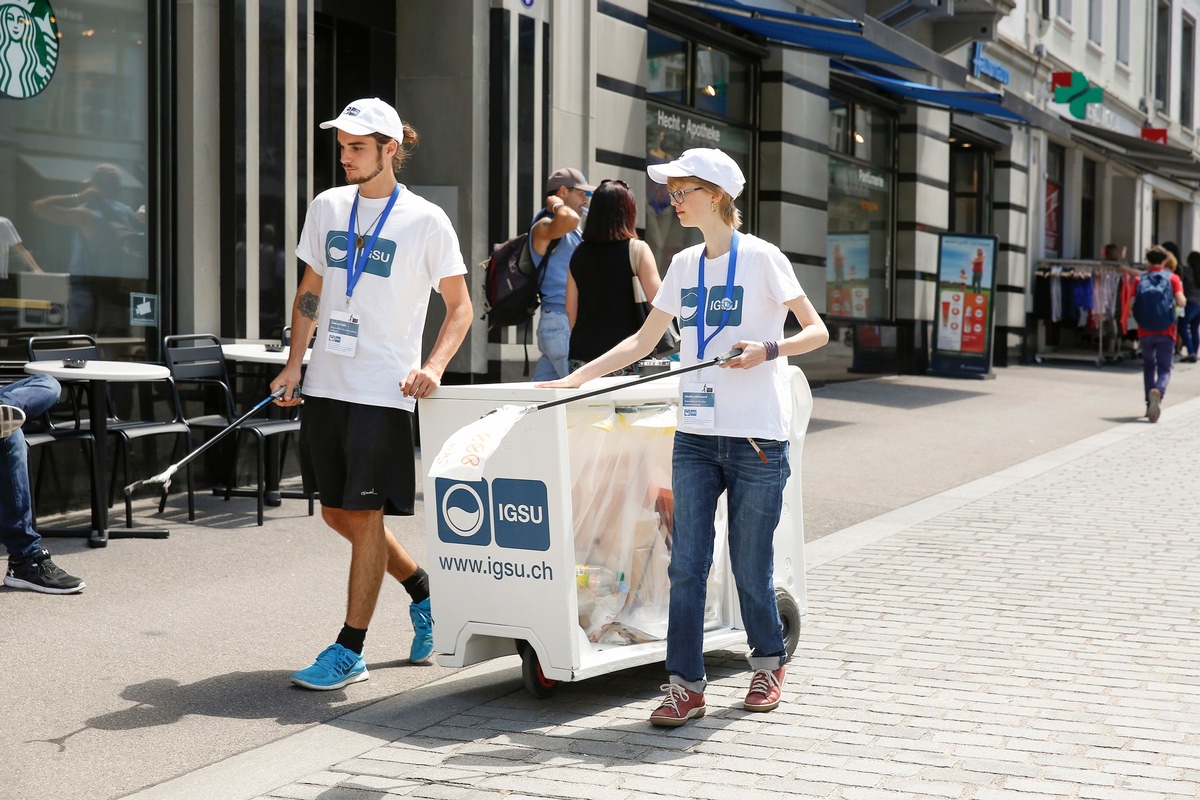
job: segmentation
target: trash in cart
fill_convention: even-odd
[[[422,449],[432,454],[424,483],[435,653],[442,666],[463,666],[519,652],[525,685],[535,696],[548,696],[557,681],[574,681],[664,660],[674,499],[671,488],[671,453],[677,413],[678,377],[670,375],[653,383],[631,385],[615,379],[599,379],[600,392],[537,388],[530,384],[445,386],[423,401],[420,416]],[[802,502],[799,464],[813,399],[801,370],[791,366],[787,374],[793,390],[793,425],[790,438],[793,473],[784,491],[784,509],[775,537],[775,586],[789,654],[795,650],[805,610]],[[716,519],[717,540],[705,607],[705,652],[746,644],[724,541],[726,526],[723,498]],[[437,461],[457,434],[502,412],[503,434],[490,440],[479,472]]]

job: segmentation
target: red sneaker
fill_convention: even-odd
[[[682,725],[690,719],[704,716],[706,710],[705,699],[703,693],[692,692],[685,687],[680,685],[667,683],[660,687],[667,695],[663,702],[650,716],[649,720],[652,725],[663,727],[677,727]]]
[[[781,666],[775,670],[760,669],[754,672],[744,704],[745,710],[762,712],[769,711],[779,706],[785,673],[785,666]]]

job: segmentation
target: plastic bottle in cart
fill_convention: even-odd
[[[581,588],[587,588],[593,596],[605,596],[616,593],[627,593],[630,588],[623,571],[616,572],[603,566],[577,565],[576,572],[577,585]]]

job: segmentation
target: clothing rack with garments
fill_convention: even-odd
[[[1034,358],[1038,364],[1047,359],[1085,361],[1099,366],[1132,355],[1134,348],[1125,346],[1125,335],[1130,330],[1129,311],[1137,279],[1131,270],[1137,268],[1123,262],[1075,259],[1046,259],[1039,262],[1034,273],[1033,315],[1037,322],[1037,347]]]

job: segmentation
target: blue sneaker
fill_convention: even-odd
[[[313,690],[333,690],[341,688],[351,683],[368,679],[369,675],[362,656],[338,644],[333,644],[318,655],[313,665],[292,674],[291,679],[296,685]]]
[[[433,623],[429,597],[419,603],[410,603],[410,615],[413,627],[414,633],[410,651],[410,662],[424,662],[433,652]]]

